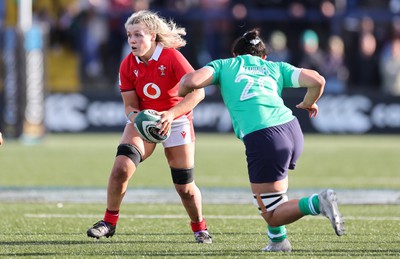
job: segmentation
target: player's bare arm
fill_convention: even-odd
[[[318,113],[318,107],[316,103],[321,96],[323,92],[325,84],[325,80],[323,76],[320,75],[317,71],[308,69],[302,69],[300,74],[299,81],[301,87],[306,87],[307,91],[305,96],[302,102],[295,106],[300,109],[304,109],[308,111],[310,117],[316,117]]]
[[[182,77],[181,82],[180,80],[179,95],[181,96],[185,96],[191,92],[195,89],[198,89],[203,88],[209,85],[211,85],[213,78],[213,71],[208,68],[204,67],[202,68],[197,70],[193,72],[189,73]]]
[[[188,112],[194,109],[205,97],[205,93],[204,89],[197,89],[186,95],[184,99],[182,101],[172,108],[169,111],[173,113],[175,118],[187,113]]]
[[[131,91],[122,92],[121,94],[123,102],[124,108],[125,113],[129,120],[133,122],[135,117],[136,117],[137,113],[139,110],[139,106],[138,97],[135,90],[134,92],[133,90]]]
[[[204,89],[198,89],[194,91],[193,91],[185,96],[185,98],[179,103],[167,111],[162,112],[158,113],[161,115],[160,125],[161,124],[159,133],[162,134],[166,133],[171,125],[172,121],[176,118],[182,115],[187,113],[195,108],[199,102],[200,103],[205,97],[205,94]]]

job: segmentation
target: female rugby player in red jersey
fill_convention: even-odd
[[[162,144],[170,168],[173,182],[190,219],[196,242],[201,243],[212,243],[211,237],[207,231],[206,223],[202,215],[202,200],[200,191],[193,180],[194,158],[194,143],[195,137],[192,120],[192,110],[204,97],[204,90],[197,90],[183,98],[178,96],[179,81],[185,74],[194,70],[190,64],[177,49],[187,43],[181,36],[186,34],[184,28],[180,28],[172,21],[167,21],[155,13],[147,10],[143,10],[132,14],[126,21],[125,26],[127,37],[131,52],[121,63],[119,77],[119,85],[125,112],[128,118],[117,152],[114,164],[109,179],[107,191],[107,208],[103,219],[95,224],[86,232],[89,237],[99,238],[103,236],[109,237],[114,235],[121,204],[129,182],[139,164],[151,155],[155,149],[156,144],[147,142],[141,139],[133,124],[134,119],[138,111],[145,109],[155,109],[161,116],[161,134],[166,134],[171,127],[171,136]]]

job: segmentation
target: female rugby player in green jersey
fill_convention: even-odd
[[[258,29],[253,29],[237,39],[232,47],[233,58],[214,60],[202,68],[186,75],[181,79],[179,93],[182,97],[193,91],[211,85],[217,85],[220,89],[223,100],[230,114],[235,134],[238,138],[242,140],[245,146],[249,178],[255,204],[268,225],[268,232],[269,244],[261,251],[292,251],[291,245],[287,238],[285,225],[296,221],[306,215],[320,215],[328,217],[338,237],[344,234],[344,223],[337,205],[335,192],[329,189],[322,192],[298,199],[288,200],[286,193],[288,188],[288,169],[293,170],[303,149],[304,140],[302,131],[298,121],[290,109],[286,107],[281,96],[283,88],[291,88],[306,87],[307,91],[302,102],[295,107],[307,110],[310,117],[315,117],[318,113],[317,101],[323,93],[325,80],[317,71],[299,68],[284,62],[271,62],[266,60],[267,54],[266,46],[260,37]]]

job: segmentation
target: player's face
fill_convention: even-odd
[[[149,60],[154,52],[155,44],[155,34],[150,34],[148,30],[145,25],[138,23],[140,24],[127,25],[127,36],[128,44],[130,45],[131,51],[135,56],[139,57],[143,60]]]

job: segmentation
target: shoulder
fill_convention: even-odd
[[[136,66],[137,64],[136,59],[134,55],[130,53],[130,54],[127,55],[122,61],[120,67],[121,65],[121,69],[128,68],[133,67],[131,66]]]
[[[285,62],[275,62],[269,61],[269,62],[274,64],[279,67],[286,68],[295,68],[295,66],[289,63]]]
[[[166,64],[169,64],[176,69],[183,69],[185,73],[193,71],[195,71],[190,63],[183,55],[179,50],[172,48],[164,48],[162,52],[160,57],[160,61]]]
[[[273,69],[278,70],[282,72],[285,71],[285,72],[289,72],[297,69],[296,68],[294,65],[293,65],[289,63],[285,62],[281,62],[279,61],[277,62],[265,60],[264,63],[269,69]]]
[[[173,56],[183,56],[181,52],[179,50],[172,48],[163,48],[161,55],[164,56],[168,57]]]
[[[217,66],[221,66],[221,65],[223,66],[231,64],[237,62],[236,58],[227,58],[223,59],[217,59],[212,61],[205,65],[208,66],[214,67]]]
[[[162,53],[167,54],[172,54],[180,51],[176,50],[178,49],[173,48],[169,48],[163,47],[162,49]]]

